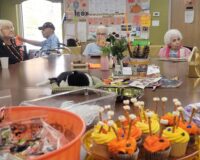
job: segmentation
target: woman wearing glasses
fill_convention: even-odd
[[[104,26],[98,26],[96,32],[96,42],[90,43],[87,45],[83,53],[83,55],[88,56],[100,56],[101,54],[101,47],[104,46],[105,46],[106,42],[106,38],[108,33],[107,28]]]
[[[20,51],[19,47],[16,45],[14,37],[14,30],[13,23],[11,21],[7,20],[0,20],[0,57],[9,57],[9,64],[14,64],[24,60],[24,53]]]

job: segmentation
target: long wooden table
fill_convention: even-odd
[[[10,92],[12,97],[12,105],[18,105],[21,101],[25,100],[39,97],[51,94],[48,86],[42,87],[36,87],[37,83],[44,81],[51,77],[55,77],[64,71],[70,70],[70,63],[71,61],[70,56],[66,55],[56,56],[58,55],[50,55],[49,57],[39,58],[33,59],[9,66],[9,69],[0,69],[0,90],[2,95],[4,91],[6,92]],[[160,61],[157,59],[151,59],[151,63],[155,64],[160,66],[161,74],[169,78],[177,76],[184,82],[179,88],[159,88],[154,91],[150,88],[145,89],[144,95],[142,98],[145,102],[148,107],[152,107],[152,97],[157,96],[161,97],[164,96],[168,97],[170,106],[173,104],[171,102],[172,98],[177,98],[181,101],[183,106],[184,106],[190,103],[199,102],[200,98],[200,79],[196,78],[187,78],[188,66],[187,62],[177,62],[177,63],[165,61]],[[111,71],[103,71],[94,69],[89,71],[91,75],[92,74],[98,77],[103,78],[107,78],[111,73]],[[94,59],[91,61],[98,61],[98,59]]]
[[[9,69],[0,69],[0,97],[4,96],[8,98],[4,101],[0,98],[0,105],[6,104],[18,105],[23,101],[50,95],[52,90],[47,86],[41,87],[37,87],[36,84],[40,82],[44,81],[51,77],[55,77],[64,71],[70,70],[71,57],[68,55],[51,55],[48,57],[38,58],[26,61],[16,64],[9,66]],[[187,77],[188,70],[188,66],[187,62],[179,62],[177,63],[165,61],[160,61],[157,59],[151,59],[151,63],[155,64],[160,66],[161,74],[169,78],[177,76],[184,82],[179,88],[159,88],[154,91],[149,88],[145,89],[144,96],[140,99],[145,102],[145,106],[149,108],[153,108],[152,98],[155,96],[163,97],[164,96],[168,97],[169,101],[167,103],[167,111],[172,111],[172,99],[177,98],[181,101],[183,106],[185,106],[188,104],[198,102],[200,101],[200,79]],[[95,69],[89,71],[91,74],[101,78],[107,78],[111,73],[111,71],[102,71]],[[121,103],[116,104],[116,112],[121,112]],[[92,59],[89,61],[99,61],[99,59]],[[11,95],[11,99],[10,97],[6,95]]]

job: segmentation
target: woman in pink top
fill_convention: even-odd
[[[170,29],[172,30],[169,30],[165,33],[164,38],[165,47],[161,48],[159,52],[159,56],[162,58],[183,58],[187,59],[189,56],[191,52],[188,48],[182,46],[182,39],[183,39],[182,35],[179,30],[175,29]]]

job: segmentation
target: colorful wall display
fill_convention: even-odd
[[[131,36],[132,41],[134,38],[139,39],[149,39],[149,29],[151,20],[150,11],[150,0],[65,0],[65,18],[67,23],[74,23],[76,32],[75,35],[78,39],[81,37],[81,41],[95,38],[96,27],[100,25],[104,25],[108,27],[110,32],[115,31],[119,31],[121,35],[127,36],[127,31],[124,26],[130,27],[128,31]],[[85,25],[87,32],[82,32],[78,31],[78,28],[82,29],[81,27],[77,27],[78,21],[85,21],[87,25]],[[84,34],[86,35],[79,35]]]

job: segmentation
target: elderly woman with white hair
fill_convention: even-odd
[[[14,27],[12,22],[8,20],[0,20],[0,57],[9,57],[9,64],[14,64],[24,60],[25,58],[25,54],[21,52],[18,46],[16,45],[14,37]]]
[[[90,43],[87,45],[83,53],[83,55],[88,56],[100,56],[101,54],[101,47],[105,46],[106,42],[106,38],[108,33],[107,28],[104,26],[98,26],[96,32],[96,42]]]
[[[160,49],[159,54],[160,57],[163,58],[180,58],[187,59],[189,56],[191,52],[188,48],[182,46],[182,39],[183,39],[182,35],[179,30],[175,29],[170,29],[172,30],[169,30],[165,33],[164,38],[164,42],[166,46]]]

